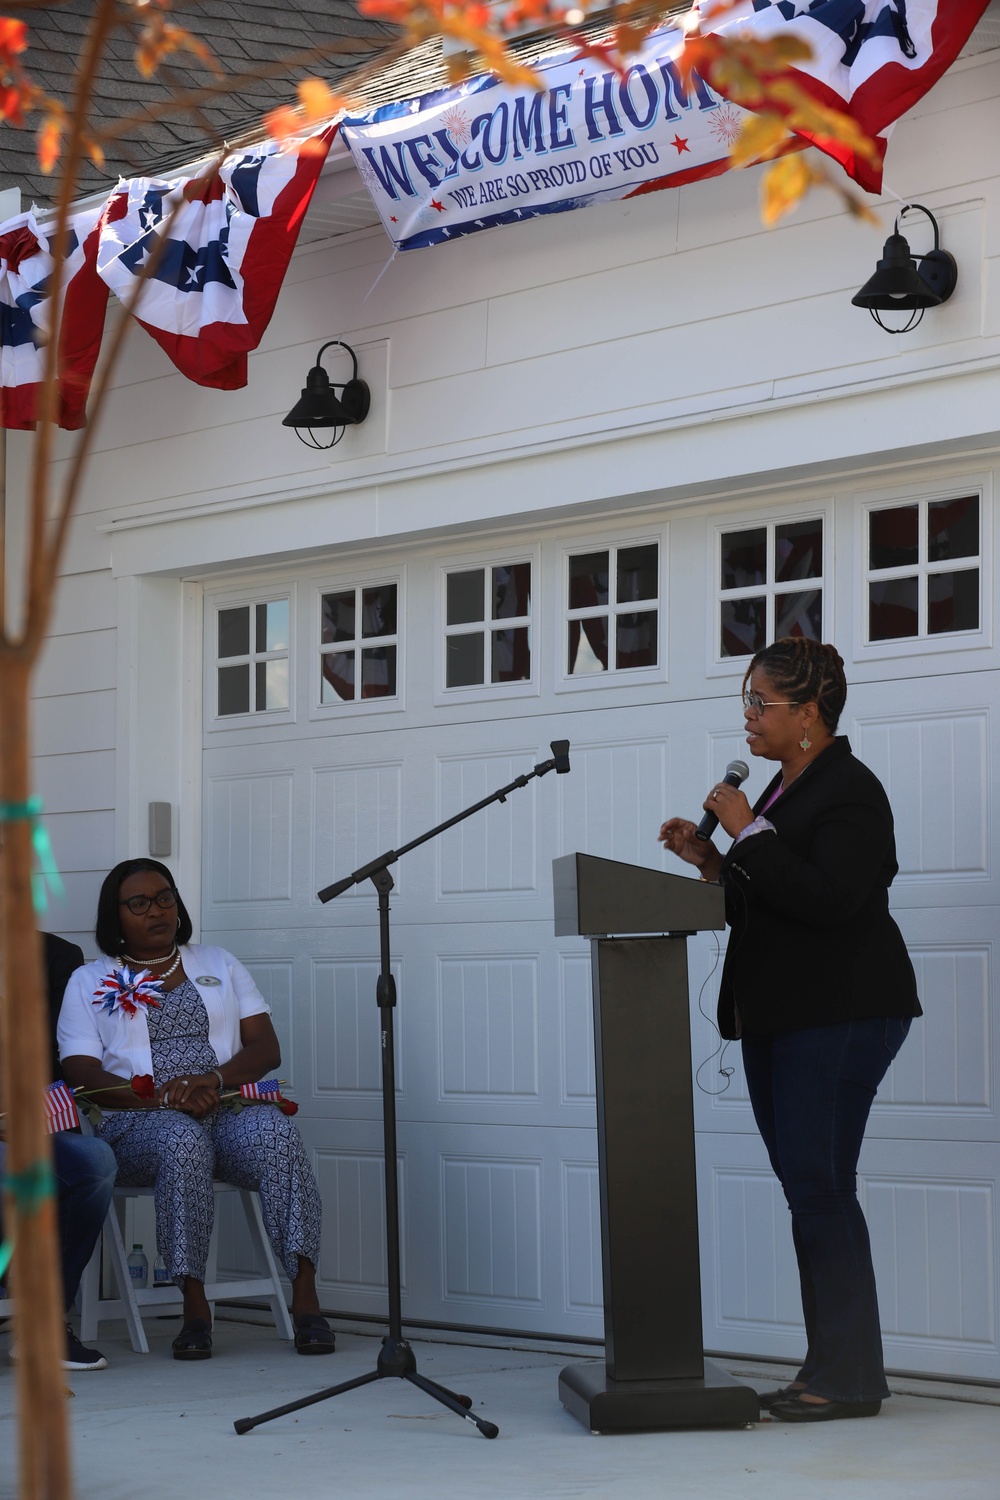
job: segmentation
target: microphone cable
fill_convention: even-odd
[[[697,1000],[698,1011],[708,1023],[718,1040],[709,1055],[702,1060],[695,1072],[695,1084],[700,1091],[710,1097],[716,1097],[727,1091],[735,1071],[734,1066],[723,1066],[726,1050],[729,1045],[729,1039],[723,1039],[715,1020],[704,1007],[703,1002],[704,993],[718,969],[721,957],[721,944],[717,933],[713,933],[715,948],[714,961],[699,990]],[[716,1059],[718,1059],[718,1073],[725,1081],[719,1089],[713,1089],[705,1086],[701,1081],[701,1073]]]

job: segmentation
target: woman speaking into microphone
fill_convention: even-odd
[[[856,1193],[856,1168],[867,1120],[879,1084],[920,1011],[911,961],[888,907],[888,889],[897,871],[892,815],[884,788],[835,732],[847,696],[843,662],[833,645],[786,637],[754,655],[743,682],[743,706],[750,754],[781,765],[754,807],[731,781],[714,786],[704,804],[734,842],[725,854],[696,835],[695,823],[672,817],[660,829],[659,840],[709,880],[723,883],[730,934],[722,976],[718,1016],[722,1036],[741,1040],[744,1069],[754,1116],[790,1208],[807,1338],[806,1359],[791,1385],[760,1397],[773,1416],[794,1423],[876,1415],[887,1395],[875,1283],[867,1228]]]

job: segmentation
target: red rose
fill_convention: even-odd
[[[299,1105],[294,1101],[279,1096],[279,1107],[282,1113],[288,1116],[294,1116],[298,1111]]]
[[[134,1075],[131,1080],[131,1088],[138,1097],[148,1099],[154,1097],[155,1091],[154,1079],[150,1074]]]

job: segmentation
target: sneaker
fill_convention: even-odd
[[[62,1362],[64,1370],[77,1371],[101,1370],[107,1368],[107,1359],[97,1350],[84,1347],[69,1325],[66,1325],[66,1353]]]

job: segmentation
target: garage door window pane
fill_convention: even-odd
[[[448,625],[454,625],[484,621],[484,569],[449,574],[447,581],[447,598],[446,621]]]
[[[823,538],[822,521],[817,519],[775,526],[775,582],[784,583],[799,579],[813,579],[821,577],[823,572]]]
[[[806,591],[783,595],[777,595],[775,602],[775,638],[802,637],[815,640],[820,639],[822,630],[822,595],[817,591]]]
[[[529,634],[526,627],[492,632],[492,655],[491,680],[496,683],[526,681],[530,679],[530,657]]]
[[[721,608],[721,648],[723,657],[735,657],[752,655],[765,645],[766,616],[766,598],[755,597],[722,602]]]
[[[248,605],[237,608],[220,609],[218,615],[218,655],[220,659],[250,655],[250,610]]]
[[[362,636],[368,638],[395,635],[397,631],[397,590],[395,584],[362,590]]]
[[[609,553],[605,550],[571,556],[569,560],[569,609],[574,610],[608,605],[609,600]]]
[[[289,644],[289,608],[287,599],[259,603],[256,607],[256,644],[255,648],[258,653],[287,652]]]
[[[218,715],[223,716],[238,714],[246,714],[250,712],[250,670],[249,663],[237,666],[221,667],[218,673]]]
[[[366,699],[391,696],[396,695],[396,646],[391,646],[365,648],[361,653],[362,661],[362,679],[361,696]]]
[[[869,553],[869,566],[873,571],[912,565],[918,562],[919,530],[919,512],[916,504],[873,511],[870,516]]]
[[[330,644],[354,640],[356,632],[355,627],[355,590],[322,595],[322,618],[321,639],[323,644]]]
[[[658,596],[658,546],[654,545],[618,549],[617,562],[617,602],[622,603],[656,600]]]
[[[447,661],[446,682],[449,688],[483,685],[484,679],[484,638],[481,633],[451,636],[447,641],[446,652]]]
[[[616,665],[619,670],[655,666],[657,659],[657,612],[650,611],[636,614],[619,614],[617,618],[617,636]]]
[[[262,662],[256,663],[256,703],[259,710],[283,710],[289,707],[288,680],[288,663],[287,659]]]
[[[869,636],[872,641],[909,638],[918,635],[918,580],[913,578],[871,583],[870,588],[869,625]]]
[[[354,701],[355,659],[353,651],[337,651],[325,654],[322,659],[321,703],[326,704],[342,701]]]
[[[961,571],[931,575],[928,580],[928,632],[932,634],[976,630],[979,625],[979,569],[968,569]]]
[[[760,585],[766,581],[767,540],[766,528],[755,528],[751,530],[724,533],[722,541],[721,562],[721,587],[725,590]]]
[[[492,618],[497,620],[526,617],[530,612],[530,582],[531,572],[530,563],[522,563],[509,566],[494,567],[492,571]]]
[[[928,562],[947,561],[978,556],[980,547],[979,524],[979,496],[968,496],[953,500],[933,502],[928,506]]]
[[[606,671],[608,667],[608,616],[569,621],[569,650],[568,671],[570,675],[594,674]]]

